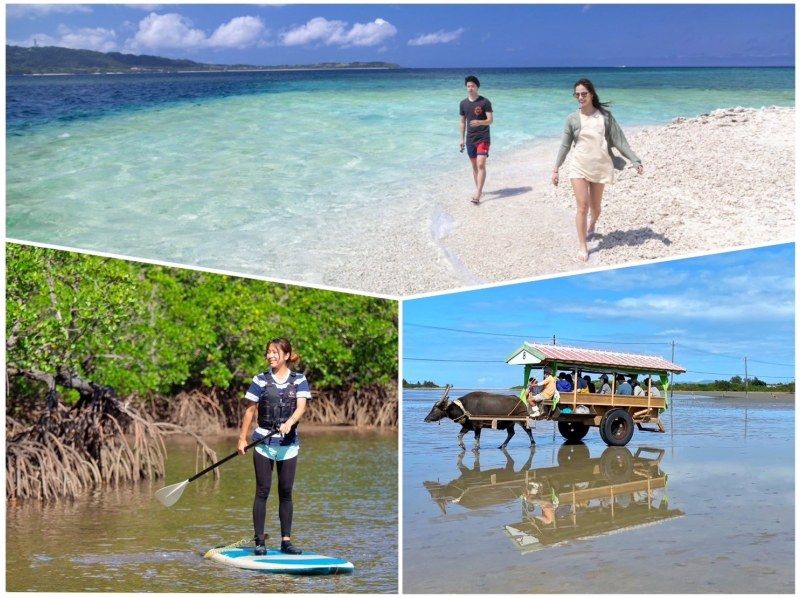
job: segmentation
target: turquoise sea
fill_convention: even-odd
[[[463,97],[463,70],[399,70],[377,71],[309,71],[244,73],[7,77],[7,235],[12,238],[318,283],[336,285],[336,269],[348,258],[339,251],[343,225],[366,231],[398,214],[423,210],[434,201],[426,191],[437,178],[466,167],[464,156],[458,152],[458,103]],[[497,160],[530,142],[558,137],[567,114],[575,108],[570,86],[578,77],[589,76],[624,127],[659,123],[728,106],[794,106],[794,68],[704,68],[682,69],[618,68],[614,69],[481,69],[482,92],[493,102],[492,155]],[[431,224],[422,217],[419,225],[429,231]]]

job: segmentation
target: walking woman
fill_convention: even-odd
[[[630,148],[622,130],[608,109],[609,103],[601,103],[591,80],[581,79],[574,84],[574,96],[578,101],[579,109],[567,118],[562,140],[551,181],[556,187],[559,182],[559,170],[570,150],[574,147],[575,151],[569,173],[577,204],[576,224],[579,244],[578,258],[581,262],[588,260],[587,238],[592,238],[601,210],[602,197],[605,185],[614,183],[614,168],[621,170],[625,162],[610,151],[613,146],[635,166],[639,175],[644,171],[641,161]]]
[[[266,503],[272,484],[273,465],[277,471],[279,504],[278,511],[281,529],[281,552],[298,555],[302,552],[291,544],[291,533],[293,509],[292,492],[298,460],[299,444],[297,425],[306,409],[306,403],[311,396],[307,380],[301,373],[292,371],[288,366],[299,361],[299,356],[293,352],[290,341],[285,338],[277,338],[269,341],[266,351],[266,359],[270,367],[266,372],[256,375],[245,396],[246,400],[250,402],[244,414],[238,444],[238,452],[244,455],[251,424],[255,418],[257,426],[251,440],[264,437],[274,430],[279,430],[273,436],[256,445],[253,456],[256,480],[256,492],[253,505],[253,522],[255,534],[255,555],[266,555],[265,536]]]

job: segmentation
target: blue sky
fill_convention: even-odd
[[[105,51],[143,53],[215,63],[296,64],[330,61],[389,61],[408,67],[635,66],[788,66],[794,65],[794,5],[362,5],[171,5],[7,5],[7,43],[23,45],[56,45]]]
[[[748,356],[748,374],[770,383],[794,379],[794,245],[783,245],[567,277],[408,301],[403,304],[403,377],[410,381],[430,380],[459,387],[505,388],[522,382],[522,367],[504,364],[505,358],[525,341],[551,342],[554,334],[557,344],[658,355],[670,359],[672,340],[676,342],[675,361],[689,370],[675,381],[726,379],[744,373],[743,357]]]

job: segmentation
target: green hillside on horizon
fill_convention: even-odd
[[[350,68],[399,68],[396,64],[380,62],[323,63],[305,65],[289,65],[259,66],[238,64],[234,65],[218,65],[201,63],[186,59],[172,59],[158,56],[127,54],[116,52],[105,53],[91,50],[81,50],[52,46],[38,47],[25,47],[6,45],[6,73],[10,75],[54,74],[59,73],[76,74],[113,73],[167,72],[184,71],[222,71],[305,68],[327,69]]]

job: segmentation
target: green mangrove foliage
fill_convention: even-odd
[[[264,370],[265,341],[275,336],[289,336],[301,356],[301,364],[316,390],[323,391],[397,384],[397,305],[392,301],[185,270],[161,267],[12,244],[7,248],[7,359],[10,372],[65,370],[114,388],[119,396],[144,398],[203,387],[243,390],[255,372]]]
[[[364,425],[397,425],[397,303],[358,296],[12,244],[7,244],[7,326],[6,330],[7,380],[7,479],[12,480],[15,496],[45,498],[58,494],[70,494],[95,483],[158,476],[163,471],[161,435],[180,432],[195,435],[238,423],[240,400],[254,373],[265,370],[265,341],[277,336],[289,336],[301,356],[301,365],[318,395],[309,408],[308,420],[330,423]],[[50,451],[54,445],[59,453],[46,468],[54,477],[63,468],[86,473],[68,481],[58,480],[44,488],[34,478],[42,469],[39,447]],[[123,434],[150,439],[142,446],[126,444]],[[93,439],[116,436],[115,445],[97,446]]]

